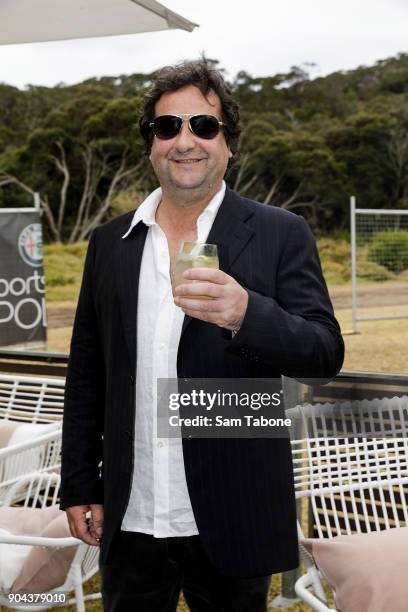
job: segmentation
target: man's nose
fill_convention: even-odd
[[[189,128],[188,121],[184,120],[180,131],[175,140],[175,147],[180,151],[186,151],[194,148],[195,144],[195,140],[194,135]]]

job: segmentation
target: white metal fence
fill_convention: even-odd
[[[350,201],[352,274],[352,326],[353,332],[357,332],[357,324],[361,321],[408,318],[408,210],[384,209],[361,209],[356,207],[356,201],[353,195]]]

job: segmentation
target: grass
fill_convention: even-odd
[[[65,245],[57,243],[44,246],[44,263],[46,286],[46,293],[47,301],[51,302],[68,301],[77,301],[81,280],[87,245],[87,242],[82,242],[71,245]]]
[[[351,266],[350,243],[343,238],[335,239],[328,237],[322,237],[317,239],[317,244],[323,270],[326,280],[328,284],[342,285],[350,281],[351,275]]]
[[[47,302],[76,301],[79,293],[80,286],[87,245],[86,241],[70,245],[65,245],[58,243],[46,245],[44,250]],[[323,270],[328,285],[344,285],[350,282],[351,278],[350,242],[343,237],[319,237],[317,243]],[[406,271],[398,275],[394,274],[381,265],[367,259],[367,248],[358,250],[359,266],[359,275],[361,282],[397,280],[404,277]]]
[[[355,335],[344,335],[346,349],[343,370],[391,373],[407,373],[406,350],[408,339],[408,319],[389,320],[361,322],[358,326],[359,333]],[[71,333],[71,327],[48,329],[48,340],[49,350],[55,352],[68,352]],[[351,326],[351,309],[339,309],[335,313],[343,331],[349,330]],[[379,308],[366,308],[359,311],[360,315],[381,314],[388,315],[394,313],[394,307],[390,306]]]
[[[44,246],[45,273],[47,302],[76,301],[78,297],[87,245],[86,241],[70,245],[65,245],[58,243],[51,244]],[[326,280],[330,284],[342,285],[350,281],[350,244],[344,239],[325,238],[318,238],[318,247]]]
[[[405,360],[408,322],[403,320],[384,321],[364,322],[359,326],[362,333],[356,336],[345,336],[346,348],[346,358],[343,369],[384,372],[406,372]],[[53,244],[44,246],[47,302],[57,308],[70,303],[74,308],[79,292],[87,242],[70,245]],[[317,242],[325,276],[329,286],[347,286],[350,278],[350,251],[349,242],[343,237],[320,237]],[[71,328],[48,329],[49,349],[56,352],[68,352]],[[351,310],[346,309],[335,311],[344,331],[351,328]],[[377,278],[380,266],[372,262],[367,262],[367,279]],[[360,314],[380,313],[389,314],[394,311],[391,306],[369,310],[361,310]],[[405,271],[397,278],[405,283],[408,281],[408,271]]]
[[[358,333],[354,335],[344,335],[346,349],[343,370],[367,372],[396,373],[407,374],[407,365],[408,319],[391,319],[378,321],[366,321],[358,323]],[[385,306],[381,308],[364,308],[359,310],[359,315],[364,316],[377,315],[391,315],[396,311],[394,306]],[[343,330],[351,329],[351,309],[346,309],[336,310],[336,316]]]

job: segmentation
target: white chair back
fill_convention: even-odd
[[[318,537],[328,539],[341,534],[365,533],[408,525],[408,396],[390,398],[298,406],[285,412],[292,420],[292,430],[297,433],[303,429],[302,437],[291,441],[296,497],[310,501],[311,518]],[[330,610],[325,603],[325,594],[312,558],[304,548],[300,545],[300,555],[308,571],[298,579],[295,588],[299,596],[318,612],[326,612]],[[304,537],[299,523],[298,528],[300,538]],[[315,595],[310,592],[309,587],[313,588]]]
[[[94,593],[84,596],[82,584],[98,571],[99,548],[89,546],[72,537],[56,539],[52,541],[48,538],[24,536],[12,536],[13,542],[23,545],[39,544],[53,547],[78,546],[64,584],[48,592],[51,593],[68,593],[74,591],[75,597],[67,600],[66,605],[75,604],[78,612],[85,612],[85,601],[100,598],[100,593]],[[5,504],[11,506],[17,501],[25,507],[44,507],[58,503],[60,486],[60,475],[56,473],[37,472],[23,476],[10,487],[5,497]],[[14,609],[31,609],[44,610],[56,605],[51,601],[41,605],[14,605]],[[8,601],[7,594],[0,593],[0,605],[7,605]],[[0,539],[7,540],[4,536],[0,535]]]
[[[0,418],[11,419],[15,421],[19,421],[37,423],[47,423],[61,420],[63,415],[63,408],[65,381],[64,379],[21,376],[17,376],[5,374],[0,374]]]
[[[21,477],[35,473],[40,471],[45,473],[56,472],[60,472],[61,458],[62,428],[58,427],[57,429],[44,434],[33,439],[0,449],[0,505],[8,505],[7,501],[10,489],[14,491],[13,486],[18,480],[21,486]],[[24,498],[25,493],[22,489],[20,493],[20,500]]]

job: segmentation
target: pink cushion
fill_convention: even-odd
[[[30,552],[32,546],[24,546],[16,544],[7,544],[0,542],[0,592],[9,590],[17,576],[26,558]],[[0,528],[0,540],[11,535],[10,531]]]
[[[6,419],[0,419],[0,449],[6,447],[8,444],[10,439],[15,431],[23,423],[19,422],[13,421]]]
[[[343,612],[408,612],[408,581],[406,577],[408,564],[408,526],[367,534],[336,537],[332,539],[304,539],[302,543],[314,559],[316,564],[336,593],[336,607]]]
[[[61,515],[65,515],[65,512],[59,509],[58,505],[54,505],[43,508],[3,507],[0,508],[0,528],[4,529],[15,535],[29,535],[36,536],[40,535],[43,529],[55,518]]]
[[[10,534],[19,536],[30,535],[39,536],[47,525],[56,518],[65,514],[57,505],[42,508],[4,507],[0,508],[0,533],[4,535]],[[32,548],[31,546],[15,545],[0,543],[0,588],[9,589],[19,573]]]
[[[11,592],[46,592],[64,584],[71,564],[78,547],[74,546],[62,548],[40,547],[34,546],[25,560],[20,572],[14,582],[11,588]],[[71,537],[67,518],[65,512],[60,511],[61,515],[53,519],[41,532],[41,537],[60,538]]]
[[[45,423],[39,423],[23,422],[25,423],[20,423],[13,433],[8,442],[8,446],[10,446],[31,440],[42,435],[58,430],[61,426],[61,422]]]

